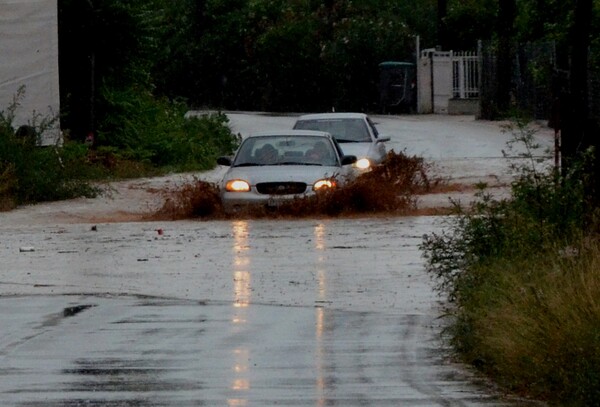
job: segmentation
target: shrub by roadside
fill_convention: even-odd
[[[142,99],[144,110],[126,110],[127,117],[115,115],[109,121],[115,125],[109,133],[110,126],[106,125],[99,133],[99,139],[92,145],[68,139],[68,133],[62,144],[42,147],[38,144],[36,135],[57,122],[56,118],[33,120],[26,138],[13,127],[14,110],[18,107],[18,96],[13,105],[0,113],[0,210],[9,210],[21,204],[68,199],[78,197],[93,197],[104,192],[103,181],[197,170],[205,170],[213,167],[217,156],[230,153],[237,145],[239,137],[231,133],[227,125],[227,116],[219,113],[201,117],[186,118],[183,105],[166,101],[153,101],[150,97]],[[125,106],[136,105],[130,100]]]
[[[20,204],[42,201],[60,200],[78,196],[93,197],[100,192],[99,188],[92,186],[87,180],[91,175],[86,162],[87,146],[67,143],[63,146],[50,146],[44,147],[38,146],[35,134],[44,130],[45,126],[50,125],[52,121],[45,121],[36,128],[32,126],[26,137],[12,128],[12,115],[10,109],[8,114],[0,113],[0,210],[9,210]]]
[[[600,253],[598,237],[586,227],[584,215],[584,192],[582,180],[577,170],[567,174],[560,174],[554,169],[543,168],[536,159],[533,133],[524,125],[516,124],[514,142],[523,144],[526,148],[515,167],[519,173],[512,185],[512,198],[501,201],[492,200],[483,188],[479,194],[479,200],[466,209],[458,206],[444,233],[427,235],[422,244],[429,272],[436,278],[438,290],[449,299],[448,315],[452,322],[446,333],[458,357],[477,368],[511,391],[561,405],[580,406],[600,405]]]
[[[117,90],[106,88],[103,93],[105,100],[104,111],[104,120],[100,121],[96,142],[98,146],[117,153],[120,158],[145,164],[164,171],[183,172],[213,169],[217,157],[234,151],[239,141],[239,137],[231,133],[227,125],[228,119],[224,113],[214,113],[199,117],[186,117],[186,113],[189,109],[184,103],[155,97],[149,93],[133,89]]]

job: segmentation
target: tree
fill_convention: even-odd
[[[598,158],[598,149],[600,145],[597,122],[591,119],[589,115],[588,84],[588,66],[591,28],[592,24],[593,6],[592,0],[577,0],[575,5],[574,18],[569,34],[571,63],[569,73],[569,83],[568,94],[564,94],[560,104],[562,108],[561,117],[562,127],[561,131],[563,172],[571,171],[574,162],[581,158],[589,147],[594,147],[596,156],[592,168],[585,168],[581,175],[586,185],[588,202],[591,208],[597,208],[600,204],[600,158]]]
[[[448,33],[446,20],[447,16],[447,0],[437,0],[437,37],[438,41],[437,44],[441,46],[443,50],[447,50],[450,48],[449,43]]]
[[[513,63],[515,54],[513,41],[515,33],[514,26],[517,12],[515,0],[499,0],[497,26],[496,30],[498,38],[497,77],[497,108],[502,113],[507,113],[510,107],[511,91],[513,89],[512,82]]]

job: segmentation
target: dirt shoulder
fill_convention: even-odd
[[[169,192],[174,190],[180,185],[192,179],[194,174],[179,174],[153,178],[144,178],[112,182],[101,186],[105,192],[95,198],[81,198],[23,206],[8,212],[0,213],[0,217],[2,226],[57,224],[72,223],[99,223],[136,222],[148,220],[148,216],[160,208]]]
[[[163,206],[166,200],[183,185],[196,179],[214,181],[219,176],[217,172],[197,173],[175,174],[161,177],[133,179],[113,182],[103,186],[106,192],[95,198],[81,198],[23,206],[8,212],[0,212],[0,223],[2,227],[35,225],[50,225],[79,223],[87,224],[149,221],[154,213]],[[476,185],[484,181],[488,186],[488,192],[499,198],[508,196],[509,191],[506,181],[493,176],[485,178],[449,180],[440,185],[430,194],[416,196],[417,208],[413,215],[436,215],[446,213],[456,202],[466,206],[475,199]]]

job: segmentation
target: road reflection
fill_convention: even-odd
[[[234,362],[233,369],[235,377],[231,384],[231,390],[238,392],[248,391],[250,388],[250,382],[247,376],[249,367],[248,362],[250,353],[249,349],[240,347],[233,350]],[[237,398],[228,398],[228,406],[233,407],[242,407],[247,405],[248,401],[246,398],[239,397]]]
[[[324,333],[326,320],[325,319],[324,307],[316,307],[315,340],[316,347],[315,351],[316,377],[316,406],[321,407],[326,405],[326,382],[324,360],[325,362]],[[325,241],[326,231],[325,223],[321,223],[314,227],[314,238],[316,253],[316,272],[318,284],[317,285],[318,289],[317,298],[320,303],[327,299],[327,284],[325,266],[324,268],[325,255],[324,251],[326,247]]]
[[[520,400],[514,403],[499,399],[457,364],[448,361],[439,345],[443,326],[438,313],[438,300],[430,288],[417,245],[424,233],[444,231],[432,218],[342,220],[316,219],[293,222],[231,221],[206,224],[194,222],[174,223],[170,236],[150,241],[138,224],[102,225],[101,231],[91,233],[80,225],[60,228],[55,234],[40,226],[6,235],[7,240],[0,253],[8,271],[0,273],[6,292],[0,299],[0,324],[3,334],[0,397],[2,407],[147,406],[285,406],[289,407],[362,406],[534,406]],[[88,284],[63,271],[67,263],[106,278]],[[35,241],[39,258],[8,250]],[[52,251],[68,260],[55,265],[48,256]],[[105,264],[109,256],[119,260],[107,273]],[[80,294],[81,289],[99,291],[99,295]],[[23,275],[21,283],[11,283],[15,274]],[[78,247],[77,252],[59,252],[66,247]],[[141,255],[149,261],[137,262]]]
[[[234,333],[241,332],[248,321],[246,312],[251,302],[251,275],[249,270],[250,262],[248,239],[249,233],[249,225],[247,221],[240,220],[232,223],[233,245],[233,305],[237,311],[233,314],[232,322],[234,327]],[[233,349],[233,379],[229,388],[235,392],[243,392],[250,389],[250,382],[248,378],[248,361],[250,358],[250,350],[245,347],[238,347]],[[242,407],[247,405],[248,399],[241,397],[227,399],[228,407]]]
[[[249,230],[249,226],[247,221],[240,220],[232,223],[233,241],[233,267],[234,295],[234,306],[242,308],[246,307],[250,304],[251,290],[251,276],[249,270],[250,261],[248,240]]]

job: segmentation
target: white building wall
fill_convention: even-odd
[[[20,88],[24,85],[24,93],[18,101],[20,105],[16,111],[13,123],[14,128],[28,124],[38,124],[41,118],[58,117],[60,110],[58,56],[58,21],[57,0],[0,0],[0,110],[5,111],[12,103]],[[43,135],[42,144],[51,144],[58,141],[60,134],[58,119],[54,128],[50,129]]]

